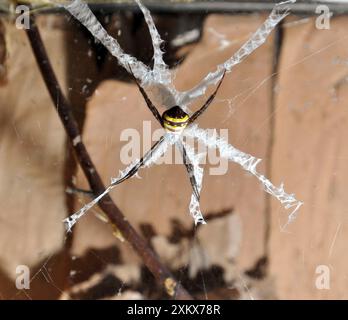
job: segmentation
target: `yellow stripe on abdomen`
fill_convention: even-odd
[[[167,114],[165,114],[164,117],[165,120],[176,123],[184,123],[188,121],[189,117],[188,115],[187,115],[182,118],[175,118],[171,117]]]
[[[174,125],[170,124],[166,121],[164,121],[163,124],[164,128],[172,132],[181,132],[186,126],[186,124],[182,125]]]

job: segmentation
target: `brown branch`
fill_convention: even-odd
[[[84,144],[81,139],[80,130],[72,112],[71,106],[63,94],[52,67],[38,29],[35,23],[34,17],[31,17],[31,28],[26,31],[37,63],[56,110],[62,122],[78,161],[85,175],[94,194],[100,194],[106,189],[96,169]],[[160,286],[164,288],[167,294],[178,299],[192,299],[189,293],[177,282],[169,271],[159,260],[155,253],[131,225],[123,214],[113,201],[110,196],[106,195],[99,203],[100,208],[104,211],[111,223],[115,225],[141,258],[143,262],[156,279]]]

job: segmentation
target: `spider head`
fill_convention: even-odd
[[[185,112],[178,106],[174,106],[168,110],[163,113],[162,117],[163,127],[168,131],[175,133],[181,133],[187,125],[189,119],[189,115]]]

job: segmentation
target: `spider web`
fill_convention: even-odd
[[[89,30],[93,36],[103,44],[125,69],[134,74],[144,87],[153,86],[160,88],[159,93],[162,97],[162,101],[168,101],[167,95],[175,99],[176,103],[184,108],[195,99],[203,95],[209,86],[218,82],[226,71],[230,72],[234,66],[238,64],[265,42],[268,36],[274,28],[289,12],[289,4],[295,1],[287,1],[276,4],[270,15],[259,28],[234,55],[218,66],[216,71],[209,73],[200,83],[190,90],[185,92],[180,92],[175,89],[172,83],[172,75],[163,60],[163,53],[160,47],[162,41],[153,22],[150,12],[137,0],[136,1],[143,14],[150,33],[154,50],[154,66],[152,70],[137,59],[123,52],[117,41],[108,34],[86,4],[80,0],[74,0],[63,7],[67,10]],[[244,153],[242,163],[240,161],[241,152],[237,155],[234,147],[226,144],[222,139],[212,140],[199,129],[188,131],[207,146],[219,148],[222,156],[241,165],[246,170],[250,172],[260,180],[264,187],[265,191],[277,198],[287,209],[295,207],[289,216],[286,226],[296,217],[296,212],[303,203],[296,200],[293,194],[287,194],[284,190],[283,185],[276,187],[266,178],[256,171],[256,165],[261,160]],[[111,184],[103,193],[70,217],[65,220],[68,232],[76,222],[81,217],[106,194],[112,190],[113,186]],[[199,208],[199,203],[191,199],[189,209],[196,223],[205,223]],[[191,153],[191,159],[195,162],[194,171],[195,179],[200,182],[197,189],[201,190],[202,171]]]
[[[183,102],[185,99],[189,99],[185,101],[189,101],[192,97],[197,97],[190,94],[185,93],[185,96],[180,96],[180,100],[181,98]],[[45,267],[50,258],[48,258],[48,259],[43,266],[38,272],[38,274],[40,273],[44,274],[47,271]],[[146,87],[146,85],[150,85],[151,81],[155,81],[153,80],[148,78],[144,78],[143,81]],[[49,283],[53,283],[53,281],[50,277],[46,275],[48,284]],[[217,80],[212,80],[213,77],[211,75],[208,82],[215,83],[216,81]],[[158,69],[155,73],[157,74],[153,76],[156,81],[158,81],[157,78],[155,78],[158,74]],[[161,78],[159,81],[161,84],[162,80],[165,84],[166,79]],[[206,89],[207,87],[210,83],[202,86],[205,88]],[[204,91],[201,91],[201,89],[199,89],[199,95],[201,92],[205,92],[205,89]],[[33,278],[33,280],[35,279],[37,275],[36,274]],[[172,92],[174,91],[170,90],[170,94],[174,93]],[[139,67],[139,70],[142,70],[141,67]],[[191,98],[187,98],[188,95]],[[242,55],[243,58],[246,56]],[[270,79],[268,78],[267,78],[266,81]],[[144,68],[143,72],[145,70]],[[163,71],[162,69],[161,73]],[[140,71],[139,71],[140,73],[142,72]],[[30,298],[30,297],[31,296],[27,297]],[[251,298],[253,297],[251,296],[250,296]],[[215,74],[214,72],[213,75]]]

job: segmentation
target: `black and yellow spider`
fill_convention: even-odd
[[[200,109],[195,112],[190,116],[179,106],[174,106],[164,112],[161,116],[158,110],[152,102],[133,74],[132,72],[134,80],[148,107],[161,126],[168,132],[175,134],[182,134],[185,128],[193,124],[207,109],[214,99],[221,85],[225,75],[225,72],[224,72],[214,92],[210,96]],[[128,172],[124,177],[114,182],[114,185],[119,184],[128,179],[134,176],[152,154],[164,141],[163,135],[152,147]],[[187,170],[195,197],[199,201],[200,198],[198,188],[197,182],[193,173],[193,168],[187,156],[186,147],[182,145],[183,162]]]

